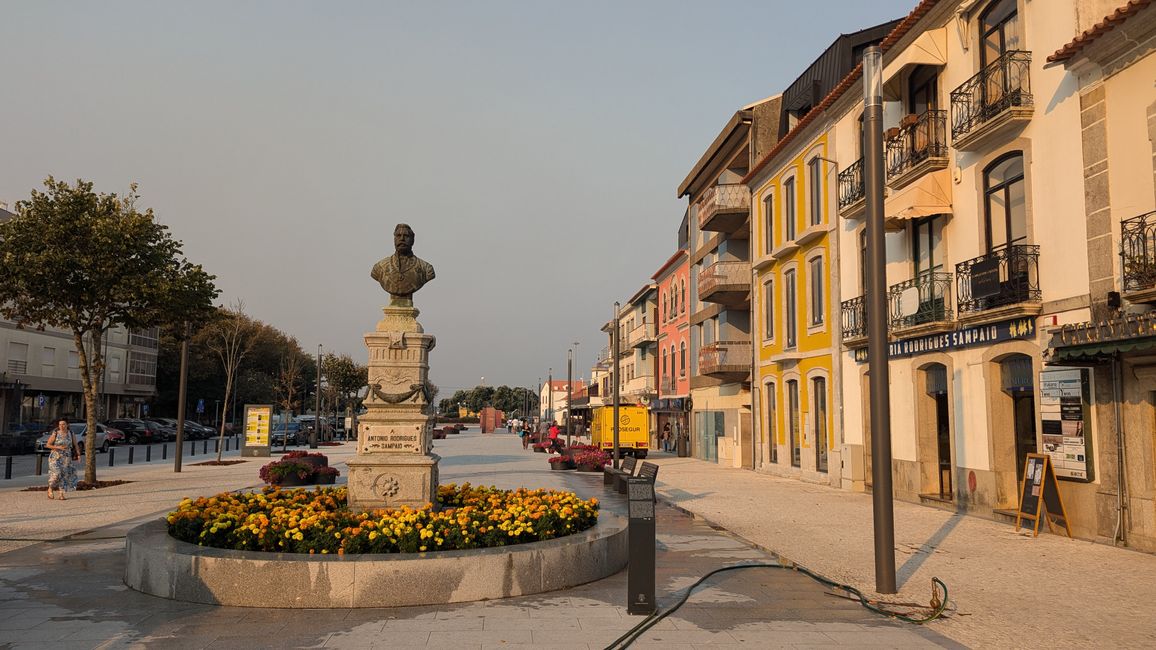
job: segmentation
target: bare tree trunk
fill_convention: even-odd
[[[84,344],[84,337],[82,333],[74,333],[74,344],[78,352],[83,394],[86,410],[85,467],[85,482],[96,483],[96,443],[97,397],[98,381],[103,361],[101,355],[100,346],[102,339],[103,330],[97,329],[90,334],[93,345],[92,359],[90,359]]]
[[[221,414],[219,435],[217,449],[217,462],[221,462],[224,447],[225,429],[225,418],[223,417],[224,411]],[[228,406],[228,401],[231,394],[235,367],[232,372],[227,372],[226,385],[224,394],[223,409],[227,410]]]

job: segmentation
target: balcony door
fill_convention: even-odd
[[[914,267],[914,277],[919,296],[919,307],[918,316],[919,322],[933,322],[943,320],[946,314],[945,285],[941,282],[935,282],[934,274],[944,271],[941,247],[943,222],[943,214],[914,220],[912,228],[912,255]]]
[[[1001,60],[1008,52],[1021,49],[1018,23],[1017,0],[999,0],[991,5],[980,17],[981,32],[980,63],[981,70],[986,70],[988,65]],[[1018,104],[1013,95],[1021,87],[1020,80],[1009,77],[1019,75],[1019,68],[1005,64],[989,71],[981,87],[983,94],[982,104],[985,114],[990,107],[993,112],[1006,104]]]
[[[1019,243],[1025,243],[1027,238],[1026,211],[1026,194],[1024,178],[1024,164],[1022,152],[1013,152],[998,159],[984,170],[985,222],[986,248],[989,253]]]
[[[940,122],[930,118],[926,113],[938,109],[937,69],[929,66],[919,66],[908,79],[908,120],[915,120],[912,126],[911,136],[908,141],[910,149],[908,156],[913,161],[926,158],[930,146],[938,142],[946,142],[942,138],[943,134],[936,133],[932,130],[938,128]]]

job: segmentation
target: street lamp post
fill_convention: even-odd
[[[612,381],[613,385],[612,394],[613,404],[612,408],[613,418],[613,468],[620,469],[620,445],[619,407],[620,395],[620,336],[619,328],[620,320],[620,303],[615,301],[611,331],[612,337],[611,344],[613,360],[612,365]]]
[[[310,436],[310,448],[314,449],[318,448],[318,440],[320,427],[321,407],[321,368],[322,346],[319,343],[317,355],[317,371],[314,424]]]
[[[896,575],[894,551],[894,526],[889,396],[889,379],[887,330],[886,257],[884,235],[884,188],[882,118],[882,50],[878,45],[866,48],[863,58],[864,98],[864,182],[867,222],[868,285],[867,289],[868,355],[873,486],[873,507],[876,590],[883,594],[896,594]]]
[[[573,360],[573,350],[568,350],[567,381],[567,389],[566,393],[567,397],[566,422],[567,448],[572,444],[571,438],[572,434],[572,382]]]
[[[552,368],[548,368],[548,380],[547,384],[549,397],[547,411],[552,425],[554,422],[554,404],[553,391]]]

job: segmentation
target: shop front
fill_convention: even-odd
[[[675,449],[677,441],[688,433],[687,410],[688,400],[684,398],[663,398],[650,401],[650,411],[658,438],[656,442],[657,448],[662,449],[662,440],[664,435],[669,435],[669,446],[671,450]]]

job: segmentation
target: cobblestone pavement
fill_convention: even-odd
[[[50,540],[11,542],[0,556],[0,648],[256,648],[325,647],[348,648],[603,648],[643,620],[624,611],[626,572],[570,590],[502,600],[442,606],[381,609],[287,610],[206,606],[165,600],[133,592],[122,585],[124,533],[137,523],[161,516],[181,497],[255,485],[256,462],[227,467],[187,466],[180,476],[163,467],[121,467],[102,472],[101,477],[134,480],[128,485],[74,494],[66,503],[47,501],[43,492],[21,492],[18,485],[1,485],[0,535],[8,539]],[[709,580],[685,605],[643,635],[632,647],[830,647],[846,645],[877,647],[958,647],[933,629],[892,622],[830,592],[803,575],[784,569],[755,568],[725,573]],[[600,476],[548,470],[544,456],[522,451],[519,442],[507,435],[485,436],[467,433],[436,442],[443,482],[563,488],[603,499],[604,507],[622,513],[624,501],[604,491]],[[735,563],[773,563],[773,555],[675,508],[658,507],[657,576],[659,608],[671,606],[683,590],[708,571]],[[351,445],[324,449],[338,468],[352,455]]]

